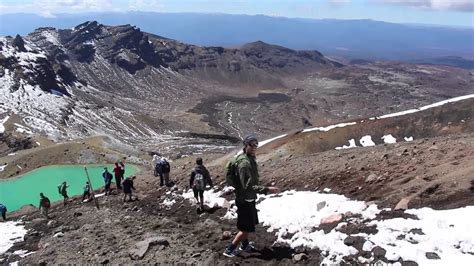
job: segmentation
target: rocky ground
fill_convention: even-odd
[[[243,253],[233,260],[223,256],[222,252],[230,237],[236,233],[235,221],[222,219],[227,209],[212,209],[199,214],[195,206],[186,199],[180,199],[170,208],[162,203],[169,195],[165,189],[159,187],[148,166],[143,166],[137,180],[137,194],[139,201],[123,203],[120,194],[99,198],[100,209],[96,209],[93,203],[80,203],[76,197],[67,207],[57,205],[52,208],[52,219],[48,221],[41,218],[37,210],[32,209],[17,213],[30,231],[24,239],[2,256],[5,262],[12,262],[21,259],[12,253],[16,250],[27,250],[36,252],[22,259],[21,263],[42,263],[53,264],[74,262],[79,264],[92,263],[128,264],[133,263],[185,263],[210,264],[246,263],[259,264],[289,264],[295,262],[318,264],[322,259],[320,251],[301,248],[293,249],[274,243],[276,236],[258,225],[256,241],[259,252],[249,254]],[[438,209],[453,208],[473,204],[474,182],[472,176],[474,161],[474,134],[464,134],[417,140],[411,142],[382,145],[338,151],[334,150],[302,156],[287,154],[270,158],[262,156],[259,163],[263,184],[275,184],[284,190],[322,190],[329,187],[334,193],[343,194],[351,198],[374,202],[380,206],[393,208],[399,200],[406,198],[410,208],[429,206]],[[187,187],[187,181],[194,157],[187,157],[173,161],[172,177],[176,182],[175,193]],[[216,154],[204,156],[216,184],[223,187],[221,155]],[[356,214],[346,214],[343,221],[354,221],[346,226],[336,229],[354,233],[362,232],[369,233],[374,229],[356,221]],[[399,210],[384,212],[380,219],[410,216]],[[362,255],[363,239],[353,237],[344,242],[357,248]],[[365,255],[386,261],[383,250],[374,249]],[[347,257],[343,261],[355,263],[355,258]],[[318,228],[331,230],[336,224]],[[408,265],[412,262],[400,261]]]

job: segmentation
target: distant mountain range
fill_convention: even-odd
[[[277,17],[241,15],[185,13],[127,12],[125,13],[102,13],[58,14],[53,18],[47,18],[31,14],[6,14],[0,15],[0,35],[24,35],[39,27],[71,28],[87,20],[95,20],[108,25],[119,25],[128,24],[135,25],[144,31],[195,45],[232,47],[259,40],[297,50],[317,50],[326,55],[341,56],[351,59],[380,60],[396,60],[407,61],[454,56],[470,59],[474,58],[474,29],[434,26],[398,24],[369,20],[337,20],[327,19],[321,20]],[[443,60],[430,61],[444,64]],[[465,67],[464,63],[456,66]],[[452,59],[449,64],[453,63]]]

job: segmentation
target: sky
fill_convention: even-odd
[[[49,17],[57,13],[103,12],[108,11],[120,12],[135,11],[176,12],[219,13],[256,15],[260,14],[272,16],[292,17],[322,19],[330,18],[339,19],[371,19],[399,23],[412,23],[474,27],[474,0],[59,0],[55,1],[47,0],[0,0],[0,14],[24,12],[22,13],[34,13]]]

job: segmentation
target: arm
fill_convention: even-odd
[[[210,186],[212,189],[213,185],[212,180],[210,174],[208,170],[206,168],[205,173],[205,177],[207,182]]]
[[[192,188],[193,186],[195,176],[195,172],[194,169],[191,173],[189,184],[189,187]]]
[[[245,161],[243,161],[239,164],[238,169],[238,171],[241,184],[243,189],[246,190],[250,190],[260,194],[267,194],[268,192],[268,188],[263,186],[259,186],[252,176],[250,165],[250,163]]]

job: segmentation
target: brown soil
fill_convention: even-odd
[[[319,250],[294,249],[274,244],[276,237],[258,225],[256,239],[259,252],[250,254],[242,253],[238,258],[228,259],[221,254],[230,240],[223,239],[224,231],[236,233],[234,221],[221,220],[225,209],[214,209],[201,214],[186,200],[180,200],[170,210],[160,204],[166,196],[166,190],[158,187],[158,180],[151,175],[151,168],[147,165],[137,177],[137,196],[141,200],[129,203],[121,203],[121,194],[99,199],[101,208],[97,210],[93,203],[81,204],[76,197],[66,208],[61,205],[53,206],[51,214],[55,224],[48,226],[46,220],[40,218],[38,211],[34,209],[21,213],[30,231],[24,241],[17,244],[2,257],[8,262],[17,261],[19,257],[11,253],[16,250],[25,249],[37,252],[23,259],[22,263],[43,263],[53,264],[74,262],[79,264],[94,263],[130,264],[135,263],[189,263],[220,264],[236,263],[267,264],[293,264],[293,255],[303,253],[309,256],[299,263],[315,265],[322,261]],[[334,150],[304,155],[276,153],[272,156],[261,154],[259,161],[262,184],[275,184],[284,190],[319,190],[326,188],[354,199],[373,201],[383,207],[392,207],[402,198],[411,196],[410,207],[429,206],[440,209],[458,207],[473,204],[474,182],[470,173],[474,172],[474,133],[416,140],[409,142],[338,151]],[[173,161],[172,178],[179,188],[186,188],[194,157],[187,157]],[[128,250],[138,242],[155,235],[166,238],[170,245],[152,245],[143,258],[137,261],[131,259]],[[217,185],[224,185],[220,154],[203,156]],[[373,233],[377,230],[360,224],[349,224],[339,230],[346,232],[357,232]],[[384,213],[376,219],[384,219],[407,216],[401,211]],[[362,246],[363,238],[348,239],[356,248]],[[344,261],[357,263],[354,257],[346,257]],[[372,174],[376,177],[369,182],[365,179]],[[58,232],[64,233],[64,237],[53,237]],[[333,229],[321,227],[324,231]]]

